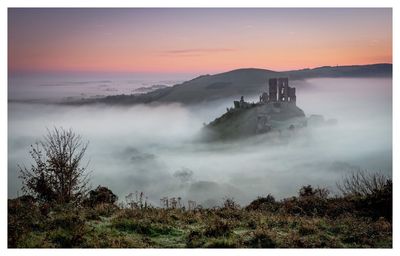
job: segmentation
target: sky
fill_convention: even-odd
[[[275,8],[201,9],[169,8],[147,9],[132,8],[120,9],[116,8],[110,9],[67,8],[57,9],[49,8],[23,9],[9,8],[8,13],[8,62],[9,72],[125,72],[152,73],[176,73],[221,72],[239,68],[262,68],[280,71],[331,65],[345,65],[379,63],[392,63],[392,10],[388,8],[328,8],[324,9],[312,8],[281,9]]]

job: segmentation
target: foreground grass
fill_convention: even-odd
[[[61,247],[102,248],[193,248],[201,247],[208,248],[316,248],[369,247],[392,247],[392,222],[382,217],[378,218],[362,217],[344,213],[334,217],[286,213],[278,210],[221,207],[213,209],[199,209],[192,211],[185,211],[181,209],[165,209],[157,208],[135,209],[120,209],[112,205],[101,205],[94,208],[63,208],[52,210],[44,216],[40,209],[32,210],[31,206],[26,210],[23,205],[18,205],[18,219],[9,219],[9,232],[18,234],[11,245],[9,236],[9,247],[33,248],[38,247],[57,248]],[[29,225],[24,227],[23,218],[24,214]]]

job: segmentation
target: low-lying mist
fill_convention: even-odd
[[[203,143],[196,140],[203,125],[218,117],[233,103],[229,100],[207,105],[186,107],[176,104],[153,106],[140,105],[129,107],[121,107],[100,105],[80,106],[70,106],[37,104],[9,103],[8,162],[8,186],[9,198],[21,193],[17,164],[30,166],[29,146],[46,134],[46,128],[59,127],[70,128],[90,142],[85,161],[90,161],[92,187],[99,185],[107,186],[123,200],[125,195],[137,191],[143,191],[153,205],[158,205],[161,197],[181,197],[185,200],[194,200],[206,207],[220,203],[224,197],[232,197],[243,206],[256,197],[270,193],[279,198],[295,195],[301,186],[309,184],[328,188],[336,193],[336,183],[348,172],[359,168],[383,172],[391,177],[392,170],[392,79],[325,79],[291,82],[297,89],[298,106],[304,110],[307,116],[311,114],[320,114],[327,118],[338,119],[338,125],[301,130],[295,137],[282,143],[272,142],[261,136],[249,140],[226,143]]]

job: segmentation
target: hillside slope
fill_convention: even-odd
[[[243,138],[269,132],[278,132],[290,129],[290,127],[296,128],[294,127],[304,127],[306,120],[304,112],[294,104],[275,103],[277,104],[258,104],[253,107],[245,109],[232,109],[210,123],[204,129],[206,140],[227,140]]]
[[[76,104],[95,103],[119,104],[158,103],[170,103],[175,102],[185,104],[194,104],[208,102],[230,97],[244,96],[258,94],[265,90],[269,78],[276,77],[287,77],[291,80],[298,80],[311,78],[334,77],[392,77],[392,64],[373,64],[371,65],[345,66],[329,67],[329,66],[312,69],[305,69],[292,71],[278,72],[262,69],[249,68],[247,69],[239,69],[223,73],[212,75],[204,75],[177,85],[171,87],[159,89],[152,92],[140,95],[121,95],[109,96],[104,98],[83,100]]]

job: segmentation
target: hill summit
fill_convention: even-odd
[[[273,132],[277,132],[281,134],[283,132],[289,132],[299,128],[307,126],[307,119],[304,113],[300,108],[296,106],[296,89],[289,86],[289,78],[271,78],[268,83],[269,87],[268,92],[264,92],[260,95],[259,102],[255,103],[250,103],[245,101],[242,95],[240,101],[234,101],[234,108],[228,108],[226,113],[213,121],[205,127],[210,139],[227,139],[247,137],[252,135]]]

